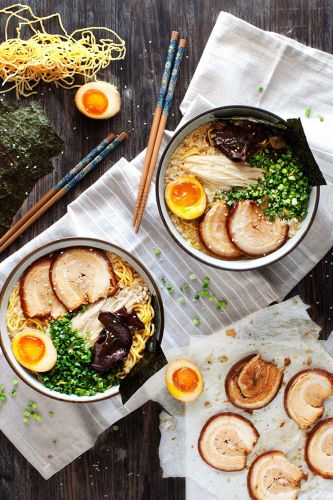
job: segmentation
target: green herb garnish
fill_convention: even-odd
[[[33,402],[34,401],[29,401],[27,405],[28,407],[28,408],[32,409],[36,409],[37,407],[37,403]]]
[[[161,254],[161,249],[158,247],[154,247],[153,252],[154,250],[155,255],[158,256]]]
[[[259,93],[263,93],[264,89],[264,87],[262,86],[258,86],[257,89],[258,94]]]
[[[205,277],[202,282],[202,288],[205,289],[209,287],[210,278],[209,277]]]
[[[11,396],[14,397],[16,396],[17,392],[14,388],[11,392]]]
[[[193,318],[192,321],[193,325],[195,326],[199,326],[201,322],[199,318],[195,317],[197,318]]]
[[[167,292],[168,290],[169,294],[172,294],[174,292],[174,288],[172,284],[170,283],[168,283],[167,286]]]
[[[301,221],[307,214],[307,206],[311,188],[308,178],[304,173],[300,162],[298,158],[289,147],[286,152],[280,153],[266,149],[262,150],[250,159],[251,166],[262,168],[264,171],[264,177],[255,184],[251,185],[247,188],[234,187],[230,190],[217,193],[216,198],[228,200],[228,206],[240,200],[256,200],[258,204],[262,204],[265,199],[264,214],[273,219],[278,216],[283,219],[288,220],[294,217]]]
[[[193,281],[193,280],[197,280],[195,279],[197,278],[195,274],[190,274],[189,279]]]
[[[324,121],[324,117],[320,114],[317,115],[317,116],[320,122],[323,122]]]
[[[306,106],[304,111],[304,115],[308,118],[310,118],[311,114],[311,106]]]
[[[162,283],[165,284],[166,284],[166,280],[165,276],[162,276],[161,279]]]
[[[184,297],[180,296],[178,299],[178,303],[182,305],[186,302],[185,301]]]
[[[190,286],[186,283],[180,287],[180,289],[182,292],[186,292],[190,290]]]
[[[106,374],[99,373],[90,366],[92,358],[92,350],[87,348],[84,340],[76,331],[72,330],[70,318],[66,317],[53,321],[50,326],[50,334],[54,345],[57,350],[57,361],[55,366],[51,371],[39,374],[38,378],[48,388],[64,394],[74,394],[80,396],[92,396],[99,392],[103,392],[108,388],[118,384],[119,380],[114,371]]]
[[[220,310],[226,307],[228,303],[227,302],[225,299],[221,299],[223,300],[218,300],[216,304],[216,309]]]
[[[48,415],[50,418],[54,417],[55,413],[53,411],[49,411],[48,414]]]

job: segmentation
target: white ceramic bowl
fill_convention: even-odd
[[[88,238],[67,238],[50,243],[32,252],[19,263],[12,272],[6,281],[1,291],[0,300],[0,339],[1,347],[7,360],[11,367],[22,380],[34,389],[43,394],[52,398],[64,401],[85,403],[90,402],[94,402],[112,397],[119,393],[119,386],[115,386],[101,393],[91,396],[66,395],[49,389],[42,384],[31,372],[18,363],[11,350],[11,341],[7,330],[6,319],[6,315],[8,302],[11,292],[25,270],[35,261],[41,257],[57,251],[76,246],[81,246],[91,247],[113,252],[128,262],[138,273],[145,281],[152,294],[155,313],[154,319],[157,339],[160,343],[162,338],[164,325],[164,316],[162,300],[158,289],[154,281],[148,272],[138,260],[121,248],[110,243],[104,241]]]
[[[187,135],[200,126],[217,119],[236,117],[247,117],[265,121],[274,124],[282,123],[287,124],[284,120],[272,113],[261,109],[245,106],[227,106],[210,110],[195,117],[178,130],[170,141],[163,154],[159,164],[156,182],[156,194],[159,211],[163,222],[170,234],[180,247],[197,260],[214,267],[226,270],[239,271],[251,270],[266,266],[280,259],[296,248],[308,231],[312,223],[316,213],[319,200],[319,187],[313,187],[310,196],[307,215],[301,223],[299,228],[294,236],[288,240],[284,245],[274,252],[265,256],[257,258],[244,258],[240,260],[227,260],[215,257],[205,253],[192,247],[186,239],[182,237],[175,227],[170,217],[165,201],[164,193],[165,189],[164,184],[165,173],[173,153]]]

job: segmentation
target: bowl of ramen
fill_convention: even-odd
[[[172,237],[186,252],[201,262],[221,269],[242,271],[259,268],[277,261],[296,247],[308,231],[316,214],[319,198],[319,185],[325,182],[309,148],[299,119],[284,120],[270,112],[245,106],[228,106],[208,111],[194,118],[176,132],[164,152],[159,165],[156,184],[157,205],[164,224]]]
[[[93,402],[117,395],[122,383],[131,377],[144,361],[147,352],[152,353],[162,338],[164,321],[162,301],[157,287],[149,273],[140,262],[123,249],[104,241],[82,238],[68,238],[48,244],[32,252],[13,270],[2,289],[0,301],[0,318],[1,346],[5,356],[11,367],[24,382],[43,394],[59,400],[75,402]]]

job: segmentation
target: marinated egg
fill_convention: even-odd
[[[188,176],[182,176],[171,182],[166,187],[165,194],[165,198],[168,208],[176,215],[181,218],[189,220],[200,217],[204,212],[206,208],[206,194],[203,186],[196,178]]]
[[[171,395],[178,400],[185,402],[193,402],[201,395],[204,385],[202,376],[200,371],[197,367],[191,360],[183,358],[175,358],[168,363],[165,374],[166,385]]]
[[[21,365],[30,370],[37,372],[45,372],[50,370],[55,366],[57,358],[57,352],[50,337],[36,329],[32,328],[25,328],[22,332],[18,334],[13,338],[11,346],[14,355],[16,359]]]
[[[105,119],[110,118],[117,114],[120,110],[121,102],[120,95],[116,87],[110,83],[106,82],[99,81],[95,82],[89,82],[81,86],[78,90],[75,96],[75,103],[79,111],[90,118],[101,119]]]

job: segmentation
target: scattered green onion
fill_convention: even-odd
[[[183,303],[184,305],[185,301],[184,297],[180,296],[178,299],[178,303],[182,305]]]
[[[165,284],[166,284],[166,280],[165,276],[162,276],[161,279],[162,283]]]
[[[322,122],[324,121],[324,117],[320,114],[317,115],[317,116],[321,123]]]
[[[210,301],[208,302],[217,302],[217,299],[214,295],[210,295],[208,300]]]
[[[208,288],[210,280],[210,278],[209,277],[205,277],[202,282],[202,287],[203,289]]]
[[[200,324],[200,319],[196,317],[197,318],[194,318],[193,317],[192,322],[194,326],[199,326]]]
[[[210,294],[208,290],[206,289],[202,290],[201,289],[198,293],[198,294],[200,298],[204,297],[208,297]]]
[[[310,118],[311,112],[311,106],[306,106],[304,111],[304,115],[308,118]]]
[[[154,247],[153,252],[154,250],[155,255],[158,256],[161,254],[161,249],[158,247]]]
[[[193,280],[197,280],[195,279],[197,278],[195,274],[190,274],[189,279],[193,281]]]
[[[186,292],[190,290],[190,286],[186,283],[180,287],[180,289],[182,292]]]
[[[17,392],[14,388],[11,392],[11,396],[14,397],[16,396]]]
[[[263,93],[264,89],[264,87],[262,86],[258,86],[257,89],[258,94],[259,93]]]
[[[0,402],[4,402],[7,398],[5,391],[5,387],[4,385],[0,385]]]
[[[168,290],[169,294],[172,294],[174,292],[174,288],[172,284],[170,283],[168,283],[167,288],[167,292]]]
[[[32,413],[31,411],[31,417],[38,422],[40,422],[42,419],[43,418],[41,414],[38,412],[33,411]]]
[[[115,425],[111,428],[115,431],[118,431],[119,430],[119,426]]]
[[[225,299],[221,299],[223,300],[218,300],[216,304],[216,309],[221,310],[221,309],[226,307],[228,303],[227,302]]]
[[[54,418],[55,413],[53,411],[49,411],[48,414],[48,416],[52,418],[53,416]]]
[[[27,404],[28,408],[35,409],[37,408],[37,403],[33,402],[34,401],[29,401],[28,406]]]
[[[19,383],[20,382],[16,379],[13,379],[12,384],[14,386],[18,385]]]

